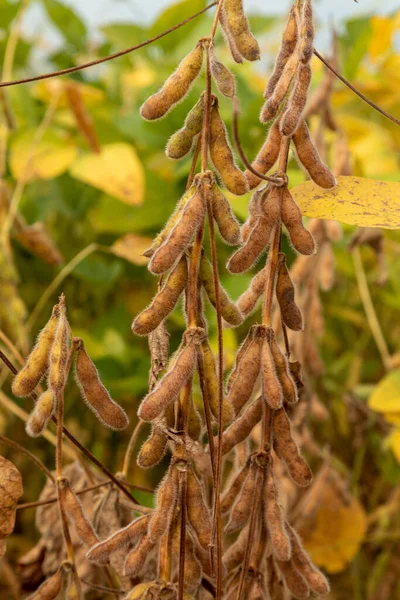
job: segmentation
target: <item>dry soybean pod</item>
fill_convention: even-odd
[[[147,533],[149,515],[145,515],[137,518],[124,528],[117,531],[108,538],[92,547],[86,555],[89,560],[98,564],[107,564],[109,561],[109,556],[114,552],[130,544],[136,546],[141,538]]]
[[[282,220],[288,232],[291,241],[294,247],[300,254],[309,255],[314,254],[316,251],[315,241],[312,235],[303,225],[301,212],[288,189],[285,186],[282,191]]]
[[[155,543],[150,540],[149,536],[145,535],[140,541],[138,545],[129,553],[125,561],[124,566],[124,576],[136,577],[140,574],[144,567],[151,551],[154,547]]]
[[[143,400],[138,411],[138,416],[145,421],[151,421],[161,414],[173,400],[177,398],[181,390],[193,373],[197,358],[197,347],[193,340],[189,340],[185,345],[172,365],[154,390],[149,393]]]
[[[271,329],[270,342],[270,347],[275,367],[276,374],[281,385],[284,401],[294,405],[298,400],[297,388],[294,380],[291,374],[289,364],[287,358],[281,351],[277,342],[273,331]]]
[[[264,175],[273,167],[277,160],[279,153],[282,135],[280,129],[280,121],[279,118],[274,121],[269,130],[265,141],[252,164],[253,168]],[[259,177],[250,171],[246,169],[245,174],[249,183],[250,189],[254,188],[262,181]]]
[[[272,94],[266,101],[261,109],[260,120],[263,124],[274,118],[277,113],[279,108],[283,102],[286,95],[289,89],[293,79],[298,69],[299,63],[299,58],[297,54],[293,53],[285,65],[281,76],[276,85]]]
[[[19,373],[15,377],[12,384],[12,391],[14,395],[20,397],[29,396],[35,389],[40,382],[45,373],[48,366],[49,356],[57,328],[59,317],[59,306],[58,304],[53,307],[52,315],[49,320],[38,336],[37,341],[29,356],[25,365]]]
[[[247,524],[241,531],[236,541],[229,545],[223,557],[223,561],[224,565],[229,573],[230,573],[240,565],[243,561],[247,544],[249,533],[249,528]]]
[[[256,307],[257,302],[263,293],[265,289],[266,279],[266,272],[265,267],[255,275],[250,283],[249,287],[239,298],[237,302],[237,307],[245,317],[246,316],[250,315]]]
[[[233,326],[239,326],[243,321],[243,317],[236,305],[229,297],[227,293],[221,285],[219,285],[219,293],[221,314],[226,322]],[[203,286],[212,305],[216,308],[216,293],[214,281],[212,265],[206,256],[202,254],[201,259],[199,276]]]
[[[310,594],[310,589],[305,579],[293,565],[292,561],[279,561],[278,559],[277,563],[279,570],[283,577],[285,583],[290,593],[296,598],[300,600],[303,599],[308,598]]]
[[[317,595],[323,596],[329,593],[330,587],[326,578],[316,566],[312,562],[307,553],[303,547],[299,536],[287,522],[286,524],[286,528],[290,536],[292,548],[292,556],[291,561],[294,566],[307,582],[313,592]]]
[[[291,556],[291,546],[289,537],[284,526],[283,511],[279,503],[277,489],[271,460],[264,476],[264,509],[265,524],[268,530],[274,556],[280,561],[288,561]]]
[[[175,224],[168,237],[155,251],[148,266],[149,270],[154,274],[162,274],[171,268],[187,248],[195,233],[203,221],[205,214],[205,200],[202,185],[198,184],[195,192],[186,205],[177,223]]]
[[[48,422],[52,416],[54,411],[55,403],[53,392],[50,390],[46,390],[38,398],[26,424],[26,430],[29,436],[36,437],[40,435],[46,427]]]
[[[299,53],[300,61],[304,64],[310,63],[313,53],[314,34],[313,17],[312,5],[311,0],[304,0],[302,11],[301,26],[299,48]]]
[[[213,216],[217,224],[221,236],[227,244],[236,245],[240,242],[240,226],[234,214],[230,203],[221,191],[215,181],[212,186],[212,202]]]
[[[204,370],[204,384],[207,389],[207,394],[211,412],[215,420],[218,421],[219,409],[218,384],[218,380],[215,357],[207,339],[202,342],[202,347]],[[231,423],[233,418],[233,409],[227,398],[223,397],[223,405],[222,422],[224,428]]]
[[[249,330],[247,335],[243,342],[238,349],[236,353],[234,365],[230,374],[229,375],[226,386],[226,390],[229,392],[235,379],[237,375],[238,366],[244,355],[247,351],[254,337],[257,326],[252,326]]]
[[[291,425],[288,417],[284,408],[275,412],[273,416],[274,449],[277,455],[286,465],[290,475],[297,485],[304,487],[311,484],[313,478],[310,468],[301,455],[298,447],[292,436]]]
[[[149,521],[148,528],[148,535],[153,542],[158,541],[168,528],[173,514],[176,502],[178,489],[177,472],[175,468],[170,468],[160,485],[157,491],[156,498],[156,507]]]
[[[234,39],[231,32],[228,27],[226,15],[223,4],[219,14],[219,20],[224,37],[231,53],[232,58],[236,63],[241,64],[243,63],[243,58],[239,51],[237,47]]]
[[[260,373],[260,338],[256,335],[250,343],[246,351],[243,355],[238,363],[235,376],[228,394],[228,400],[233,407],[236,415],[237,415],[249,399],[253,391],[256,382]]]
[[[239,472],[232,476],[228,484],[227,488],[224,492],[221,498],[221,511],[224,513],[228,512],[231,508],[238,495],[247,476],[249,472],[251,463],[249,458]]]
[[[182,128],[172,135],[168,141],[166,148],[166,155],[172,159],[181,159],[189,153],[193,145],[193,142],[195,138],[201,131],[203,123],[204,109],[204,100],[202,95],[199,100],[189,112],[185,120]]]
[[[224,0],[224,7],[227,21],[227,25],[234,39],[236,46],[241,54],[246,60],[253,61],[260,59],[260,49],[257,41],[251,33],[249,26],[249,23],[244,13],[242,0]]]
[[[283,135],[288,136],[292,135],[298,126],[303,114],[307,100],[308,90],[311,82],[312,74],[310,64],[300,65],[292,92],[288,103],[288,107],[282,117],[280,126]]]
[[[303,330],[303,320],[301,311],[295,302],[295,289],[286,264],[286,257],[284,253],[279,253],[279,268],[276,289],[276,295],[280,308],[282,318],[286,326],[293,331],[299,331]]]
[[[85,515],[80,501],[71,488],[69,482],[66,478],[58,479],[58,492],[62,499],[63,505],[68,516],[74,524],[75,530],[77,535],[84,545],[93,546],[100,542],[92,526]]]
[[[200,562],[196,555],[195,545],[189,530],[187,528],[185,539],[185,558],[184,573],[185,589],[188,591],[195,591],[200,584],[202,576],[202,567]],[[177,520],[174,529],[172,547],[175,554],[179,557],[180,547],[180,535],[181,529],[179,520]]]
[[[210,118],[210,133],[209,137],[210,155],[213,165],[218,172],[224,184],[229,191],[236,195],[243,195],[249,191],[248,182],[244,174],[236,164],[232,150],[228,140],[228,136],[225,124],[220,115],[218,107],[218,99],[213,96]]]
[[[323,163],[315,146],[311,139],[307,125],[303,119],[299,125],[293,135],[293,139],[298,159],[314,182],[321,187],[327,189],[334,187],[337,183],[335,178],[330,169]]]
[[[190,468],[187,473],[187,509],[188,519],[192,527],[201,546],[206,549],[212,543],[211,536],[211,523],[210,512],[206,503],[203,488],[194,471]]]
[[[259,217],[263,215],[261,203],[262,197],[265,193],[265,186],[260,189],[255,191],[252,195],[250,201],[248,205],[248,211],[249,215],[247,219],[241,227],[241,242],[242,244],[246,242],[250,235],[257,222]]]
[[[250,434],[252,430],[261,419],[262,411],[262,400],[260,396],[236,419],[222,435],[222,454],[225,455],[237,444],[246,439]]]
[[[26,599],[28,600],[56,600],[59,595],[63,585],[65,577],[65,571],[60,567],[52,576],[45,580],[35,592]]]
[[[147,440],[144,443],[141,448],[137,458],[137,463],[140,468],[147,469],[156,465],[161,461],[165,454],[167,447],[168,435],[153,425],[151,433]]]
[[[160,90],[145,101],[140,110],[141,116],[147,120],[154,120],[162,117],[178,102],[184,98],[189,91],[192,84],[199,74],[202,66],[203,58],[203,47],[202,43],[198,43],[194,49],[182,60],[177,69],[166,81]]]
[[[66,382],[69,345],[69,336],[70,330],[66,314],[65,300],[63,296],[60,301],[60,306],[58,323],[53,343],[51,348],[49,360],[48,387],[56,397],[64,389]]]
[[[186,286],[188,278],[188,272],[186,256],[182,256],[180,260],[168,277],[163,287],[156,295],[149,306],[137,316],[132,325],[132,332],[138,335],[147,335],[157,327],[173,310],[181,294]]]
[[[77,381],[81,390],[81,394],[86,403],[100,421],[100,422],[114,430],[120,430],[124,429],[128,426],[129,422],[127,415],[121,406],[114,401],[105,387],[100,380],[98,372],[94,364],[86,352],[84,344],[82,340],[80,340],[77,350],[76,366],[75,367]]]
[[[250,516],[255,490],[256,479],[258,470],[258,466],[254,463],[252,463],[246,478],[242,486],[231,511],[229,520],[225,528],[225,533],[231,533],[243,527],[247,522]]]
[[[261,365],[261,369],[263,384],[263,391],[266,401],[271,408],[275,410],[282,406],[283,396],[282,390],[276,371],[270,345],[271,329],[260,329],[260,334],[262,334]]]
[[[273,226],[265,216],[258,217],[254,226],[244,244],[232,255],[227,264],[227,269],[234,274],[242,273],[250,269],[259,258],[262,253],[266,248],[269,242]]]
[[[286,27],[283,34],[281,46],[275,62],[273,73],[268,81],[264,94],[264,98],[267,99],[271,96],[283,72],[284,67],[296,48],[298,37],[298,27],[295,9],[292,6]]]
[[[213,44],[209,47],[210,59],[211,72],[220,93],[229,98],[233,98],[235,94],[235,79],[233,75],[228,68],[223,65],[220,61],[218,61],[215,55],[215,49]]]

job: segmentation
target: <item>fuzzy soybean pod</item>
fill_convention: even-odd
[[[185,97],[201,70],[203,59],[203,45],[199,42],[194,49],[182,60],[177,69],[166,81],[160,90],[145,101],[140,110],[141,116],[147,120],[155,120],[164,116],[174,105]]]
[[[230,70],[226,67],[216,58],[214,45],[211,45],[209,49],[210,59],[211,72],[220,93],[229,98],[233,98],[235,94],[235,79],[233,75]]]
[[[231,533],[243,527],[247,522],[251,513],[251,509],[254,497],[256,481],[257,481],[258,466],[254,463],[250,467],[249,471],[234,504],[230,514],[230,518],[225,528],[225,533]]]
[[[160,415],[167,407],[172,402],[177,398],[181,390],[192,375],[197,361],[197,346],[193,340],[189,340],[180,352],[177,358],[164,376],[154,390],[149,393],[143,400],[138,411],[138,416],[145,421],[151,421]]]
[[[263,216],[263,213],[261,203],[262,196],[265,194],[265,186],[260,189],[255,191],[252,195],[250,201],[248,205],[248,211],[249,215],[247,219],[241,227],[241,241],[243,245],[248,239],[253,229],[257,223],[260,216]]]
[[[81,394],[86,403],[96,416],[100,422],[114,430],[120,430],[124,429],[128,426],[129,422],[127,415],[121,406],[114,401],[105,387],[100,380],[98,371],[86,351],[82,339],[78,345],[76,363],[75,369],[77,381],[81,390]]]
[[[310,589],[305,579],[293,565],[292,561],[279,561],[278,559],[277,563],[279,570],[283,577],[285,583],[290,593],[296,598],[300,600],[310,597]]]
[[[284,408],[282,408],[274,413],[273,421],[274,448],[278,457],[286,464],[289,474],[298,486],[304,487],[311,484],[313,478],[310,468],[301,455],[298,447],[292,436],[291,427],[289,419]]]
[[[303,65],[309,63],[312,57],[313,53],[314,34],[313,15],[311,0],[305,0],[302,9],[302,15],[299,48],[298,50],[300,59]]]
[[[271,330],[266,330],[262,340],[261,359],[261,364],[263,387],[263,391],[265,396],[265,400],[272,409],[275,410],[282,406],[283,396],[282,390],[276,371],[270,345]]]
[[[108,538],[92,547],[87,554],[87,558],[91,561],[98,564],[103,565],[108,564],[110,555],[120,549],[130,545],[136,546],[141,538],[147,533],[149,515],[145,515],[137,518],[124,528],[117,531]]]
[[[321,187],[327,189],[334,187],[337,182],[331,170],[323,163],[315,146],[311,139],[307,125],[304,120],[301,120],[299,125],[293,135],[293,140],[295,147],[297,156],[300,162],[308,173],[312,180]]]
[[[65,574],[61,567],[56,571],[56,573],[44,581],[38,589],[32,595],[27,598],[27,600],[55,600],[59,597],[65,578]]]
[[[214,182],[212,186],[212,204],[213,216],[217,224],[221,236],[228,245],[237,245],[240,241],[240,225],[235,216],[229,202],[225,196],[220,190],[217,184]]]
[[[279,268],[276,289],[276,294],[280,309],[282,318],[286,326],[293,331],[299,331],[303,330],[303,320],[301,311],[295,302],[295,289],[286,264],[286,257],[284,253],[279,253]]]
[[[204,112],[204,100],[202,95],[199,100],[189,112],[182,128],[171,136],[166,147],[166,155],[172,159],[181,159],[189,153],[193,145],[193,142],[195,138],[202,130]]]
[[[36,402],[33,411],[32,411],[26,424],[26,430],[29,436],[36,437],[42,433],[53,414],[55,405],[54,396],[52,390],[47,390],[42,393]]]
[[[201,184],[196,186],[196,191],[185,206],[179,219],[172,229],[167,239],[155,251],[148,266],[149,270],[154,274],[161,274],[167,271],[172,267],[189,245],[196,231],[204,219],[206,207],[205,198]]]
[[[227,293],[219,283],[219,292],[221,315],[226,322],[233,326],[239,326],[243,321],[243,317],[236,305],[229,297]],[[214,283],[213,269],[211,264],[207,257],[203,254],[201,258],[199,276],[203,286],[212,305],[216,308],[217,302],[216,295],[216,291]]]
[[[219,20],[221,27],[223,35],[228,46],[232,57],[235,62],[239,64],[243,64],[243,58],[238,49],[236,45],[235,41],[231,32],[229,29],[227,22],[227,17],[223,6],[223,4],[219,14]]]
[[[303,114],[307,100],[308,90],[311,82],[312,74],[310,65],[308,63],[304,65],[300,65],[295,82],[287,108],[281,119],[280,127],[283,135],[288,136],[292,135],[297,128],[299,124]]]
[[[266,123],[275,117],[279,108],[283,102],[299,66],[299,58],[297,54],[293,53],[285,65],[281,76],[276,84],[272,94],[266,101],[261,109],[260,120],[262,123]]]
[[[51,348],[49,360],[48,387],[56,397],[63,390],[66,384],[69,343],[69,326],[66,314],[65,304],[63,301],[60,305],[60,313],[57,327],[53,343]]]
[[[218,422],[219,412],[219,387],[215,357],[207,339],[202,342],[202,348],[204,371],[204,384],[207,390],[207,394],[211,412],[215,420]],[[233,419],[233,408],[227,399],[228,398],[223,398],[222,413],[222,421],[223,427],[229,426]]]
[[[283,511],[279,503],[278,497],[278,493],[272,466],[272,462],[270,462],[267,468],[264,478],[264,491],[265,513],[264,511],[265,523],[270,537],[273,553],[277,560],[282,561],[288,561],[291,556],[291,546],[289,537],[285,528],[283,516]]]
[[[298,27],[295,9],[296,8],[292,7],[286,27],[283,35],[280,49],[276,59],[273,72],[267,84],[264,94],[264,98],[267,99],[271,96],[283,72],[284,67],[296,48],[298,39]]]
[[[200,544],[203,548],[208,549],[208,547],[211,543],[211,522],[210,513],[206,503],[203,488],[193,470],[189,468],[187,475],[187,504],[188,518]]]
[[[278,118],[271,126],[269,130],[265,141],[252,164],[252,166],[255,170],[264,175],[272,168],[277,161],[282,137],[280,129],[280,122]],[[245,174],[249,183],[250,189],[254,188],[262,181],[259,177],[250,171],[246,169]]]
[[[170,468],[160,485],[157,491],[157,499],[156,508],[150,519],[148,527],[148,535],[153,542],[158,541],[168,528],[173,514],[176,502],[178,487],[177,472],[175,468]]]
[[[295,249],[301,254],[306,255],[310,255],[316,253],[316,247],[314,239],[312,235],[303,225],[301,212],[288,189],[285,187],[282,192],[282,220],[288,232],[291,241]]]
[[[234,446],[247,438],[250,434],[252,430],[261,419],[262,411],[262,400],[260,396],[234,421],[222,435],[222,454],[224,455],[231,451]]]
[[[248,20],[247,19],[244,12],[242,0],[225,0],[223,5],[226,15],[228,28],[232,34],[236,45],[240,53],[246,60],[253,61],[260,59],[260,49],[257,41],[251,33]]]
[[[228,400],[232,405],[236,415],[237,415],[249,399],[253,391],[256,382],[260,373],[260,338],[257,336],[252,340],[237,366],[236,375],[228,394]]]
[[[150,435],[141,448],[137,458],[137,463],[140,468],[147,469],[156,465],[161,461],[165,454],[167,448],[168,436],[157,427],[153,427]]]
[[[132,327],[133,334],[141,335],[147,335],[152,331],[157,328],[162,321],[172,312],[181,294],[186,286],[188,278],[188,272],[186,256],[182,256],[179,262],[169,275],[162,289],[156,294],[149,307],[140,313],[133,322]]]
[[[35,389],[40,382],[45,373],[48,366],[49,356],[57,328],[59,317],[59,305],[56,305],[53,309],[51,317],[39,335],[36,343],[27,360],[26,364],[13,380],[12,387],[12,391],[14,395],[20,397],[29,396]]]
[[[257,326],[251,326],[246,337],[242,343],[239,347],[236,353],[234,366],[233,366],[232,370],[229,375],[227,382],[226,387],[227,392],[229,392],[236,377],[238,372],[238,368],[243,356],[244,356],[248,349],[254,337]]]
[[[291,404],[297,403],[298,399],[297,388],[290,371],[289,363],[286,357],[281,351],[272,330],[271,329],[270,343],[270,347],[275,368],[275,371],[281,386],[283,395],[283,400]]]
[[[234,475],[231,479],[226,490],[223,494],[221,498],[221,510],[223,514],[229,511],[235,501],[250,470],[251,462],[248,458],[246,462],[239,472]]]
[[[141,572],[145,566],[148,558],[155,545],[148,535],[145,535],[140,541],[138,545],[129,553],[125,561],[123,571],[125,576],[133,577],[137,577]]]
[[[238,167],[235,162],[234,156],[228,140],[228,136],[225,124],[220,115],[218,107],[218,101],[214,96],[210,117],[210,133],[209,137],[210,155],[213,165],[218,172],[224,184],[229,191],[236,195],[243,195],[249,191],[248,182],[244,174]]]
[[[184,572],[185,590],[193,592],[200,586],[203,570],[202,572],[202,567],[196,553],[195,545],[192,537],[188,529],[186,529],[185,542],[185,557]],[[180,521],[178,518],[173,531],[172,544],[172,550],[178,557],[180,553],[180,540],[181,532]]]
[[[249,528],[247,524],[241,531],[236,541],[229,545],[226,551],[223,556],[223,563],[229,573],[230,573],[240,565],[242,564],[244,557],[248,540],[249,532]]]
[[[66,478],[63,478],[58,481],[58,492],[68,517],[70,518],[74,525],[76,533],[84,545],[93,546],[99,543],[99,539],[92,526],[85,515],[80,501],[71,488],[69,482]]]
[[[329,584],[326,578],[316,566],[312,562],[307,553],[304,549],[299,536],[287,522],[286,527],[291,541],[292,549],[292,555],[291,562],[297,570],[304,578],[310,587],[312,592],[322,596],[328,594],[330,590]]]
[[[254,310],[256,308],[257,302],[263,293],[265,289],[266,283],[266,272],[265,267],[255,275],[250,283],[249,287],[239,298],[237,302],[237,306],[238,308],[244,316],[250,315]]]
[[[159,248],[168,237],[174,226],[177,224],[181,217],[182,213],[188,202],[189,202],[196,191],[198,185],[193,184],[184,194],[177,204],[175,211],[173,213],[167,222],[164,228],[156,237],[153,241],[152,246],[148,250],[144,252],[144,257],[151,258],[156,250]]]

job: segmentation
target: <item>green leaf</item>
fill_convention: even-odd
[[[205,0],[181,0],[181,1],[171,5],[161,13],[152,26],[149,31],[150,37],[155,36],[165,30],[170,28],[204,8],[206,4]],[[183,37],[187,37],[192,29],[196,27],[198,23],[198,19],[194,19],[182,28],[173,33],[169,34],[157,42],[164,50],[169,51],[181,42]]]
[[[110,23],[100,28],[100,30],[103,34],[105,38],[115,46],[123,48],[132,46],[145,40],[148,36],[146,30],[133,23]]]
[[[87,34],[86,26],[83,22],[70,7],[57,0],[43,0],[44,6],[49,17],[60,32],[71,44],[77,47],[81,47],[84,46],[86,40]]]

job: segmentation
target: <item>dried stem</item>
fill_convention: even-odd
[[[54,484],[56,483],[55,479],[53,475],[49,469],[34,455],[28,450],[16,442],[0,434],[0,441],[16,449],[30,458],[46,475]]]
[[[123,467],[122,472],[124,477],[127,478],[130,464],[133,452],[135,446],[141,431],[144,425],[143,421],[139,420],[134,430],[133,431],[126,450],[123,463]]]

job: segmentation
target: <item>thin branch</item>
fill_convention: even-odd
[[[176,25],[153,37],[139,44],[118,52],[99,59],[57,71],[28,78],[4,82],[0,83],[0,88],[13,86],[52,78],[76,72],[115,59],[130,53],[148,45],[175,31],[181,27],[187,24],[219,3],[216,0],[204,8]]]
[[[102,586],[86,580],[82,578],[81,581],[82,583],[95,590],[97,590],[106,593],[106,594],[117,595],[119,596],[127,593],[127,591],[121,590],[115,588],[111,588],[104,586]]]
[[[314,48],[313,52],[322,63],[355,94],[371,107],[391,121],[397,125],[400,125],[400,120],[396,118],[369,99],[336,70],[333,66],[329,64],[323,56]]]
[[[10,446],[29,457],[46,475],[55,485],[55,479],[53,475],[49,469],[34,455],[28,450],[16,442],[0,434],[0,442],[1,442]]]

